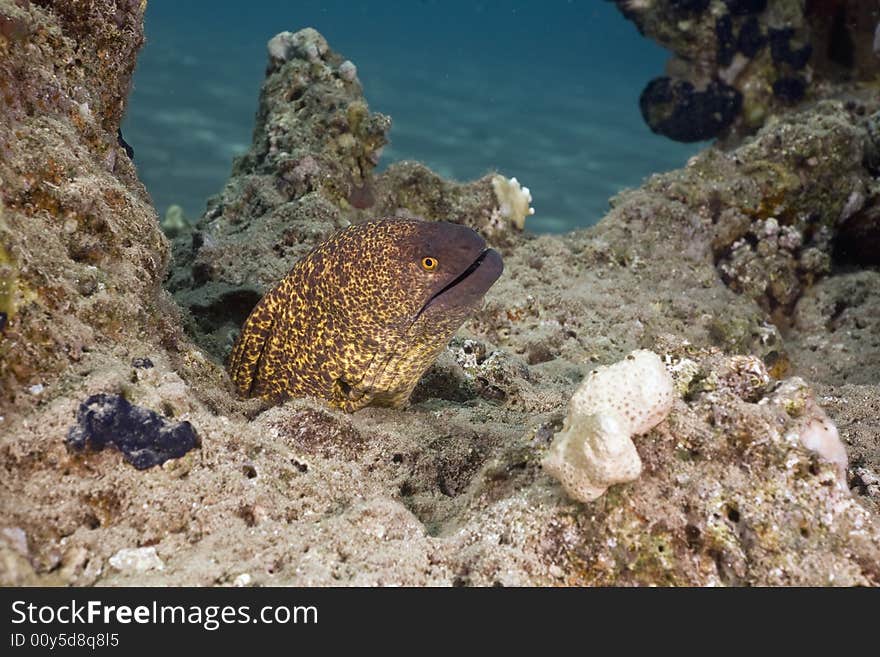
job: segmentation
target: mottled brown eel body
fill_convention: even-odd
[[[371,404],[398,407],[405,405],[417,381],[467,317],[479,306],[485,293],[498,278],[503,268],[501,257],[473,230],[457,224],[394,219],[382,219],[349,226],[330,237],[293,266],[289,273],[264,296],[251,312],[231,353],[228,370],[240,394],[281,401],[289,397],[320,397],[349,412]]]

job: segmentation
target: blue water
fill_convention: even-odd
[[[638,95],[649,79],[662,74],[667,54],[645,38],[606,0],[507,2],[424,1],[370,2],[263,0],[226,2],[150,0],[146,17],[147,43],[140,56],[123,133],[135,150],[136,165],[161,215],[171,203],[181,205],[190,220],[202,214],[206,198],[219,192],[229,175],[232,157],[247,150],[266,60],[266,41],[278,32],[310,26],[320,30],[333,48],[356,63],[370,108],[393,116],[391,143],[386,149],[380,168],[395,160],[418,159],[447,177],[466,181],[497,169],[531,187],[536,213],[526,224],[533,232],[560,231],[595,223],[606,211],[608,198],[625,187],[637,186],[649,174],[681,166],[699,147],[674,143],[651,133],[638,114]]]

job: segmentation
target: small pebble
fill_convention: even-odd
[[[348,60],[346,60],[340,65],[338,70],[341,78],[349,82],[354,81],[357,75],[357,69],[354,63]]]
[[[234,579],[233,584],[236,587],[245,587],[250,585],[252,581],[251,575],[247,573],[242,573]]]
[[[2,529],[2,534],[12,548],[22,556],[27,557],[29,553],[27,538],[26,533],[19,527],[7,527]]]
[[[164,564],[157,554],[155,547],[144,547],[140,548],[128,548],[120,550],[109,559],[109,562],[112,567],[120,571],[139,572],[145,572],[151,570],[164,570]]]

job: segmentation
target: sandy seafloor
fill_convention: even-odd
[[[261,0],[243,8],[238,2],[214,3],[208,12],[201,3],[150,3],[146,15],[146,45],[139,58],[122,133],[135,149],[138,170],[161,216],[171,204],[180,204],[191,221],[203,213],[206,198],[217,193],[229,174],[232,156],[244,153],[250,142],[256,96],[265,64],[265,41],[280,30],[312,25],[356,63],[372,109],[393,116],[394,126],[379,167],[404,159],[420,160],[447,178],[465,181],[495,169],[516,176],[532,190],[537,213],[530,228],[537,232],[558,232],[596,223],[607,210],[609,198],[624,188],[638,186],[649,174],[681,166],[699,146],[679,144],[651,133],[638,113],[638,95],[649,79],[662,73],[667,53],[645,38],[608,2],[479,3],[463,2],[276,2]]]
[[[342,58],[360,59],[334,40],[318,63],[297,52],[271,64],[260,101],[265,119],[232,176],[207,193],[222,193],[192,232],[164,237],[150,194],[116,139],[143,23],[136,3],[115,14],[109,0],[97,0],[88,19],[0,0],[9,57],[0,59],[0,81],[15,79],[0,117],[13,128],[0,144],[3,205],[0,221],[0,300],[11,313],[0,344],[0,582],[16,585],[880,585],[880,447],[880,272],[831,248],[835,231],[852,219],[872,239],[880,148],[880,104],[870,89],[841,85],[828,100],[803,104],[727,150],[714,148],[620,196],[596,226],[562,235],[540,233],[539,214],[523,233],[503,220],[489,178],[454,185],[417,164],[392,165],[377,175],[369,171],[369,155],[384,131],[365,72],[364,87],[340,74]],[[316,400],[295,400],[273,407],[236,397],[221,362],[243,312],[305,252],[333,230],[376,211],[452,219],[481,230],[504,256],[505,273],[420,383],[408,409],[370,408],[348,415]],[[635,348],[653,349],[675,375],[676,391],[667,420],[635,441],[644,468],[640,477],[588,503],[574,502],[540,464],[563,421],[571,394],[594,367],[622,360]],[[79,452],[64,444],[84,400],[102,392],[196,428],[199,447],[158,467],[136,471],[115,449]],[[831,418],[849,455],[846,470],[804,445],[803,435],[827,429]],[[348,203],[356,175],[368,178],[374,205],[358,211]],[[576,188],[590,186],[595,174],[587,167],[573,175]],[[251,105],[256,105],[261,69],[253,78]],[[439,96],[461,87],[444,78]],[[543,162],[524,147],[521,163]],[[567,61],[545,41],[551,60]],[[596,219],[584,206],[583,226]]]

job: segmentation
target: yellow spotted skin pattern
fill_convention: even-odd
[[[458,224],[395,219],[380,219],[350,226],[334,234],[294,265],[288,274],[264,295],[245,322],[229,359],[228,371],[240,395],[262,397],[277,402],[292,397],[318,397],[349,412],[370,404],[399,407],[405,404],[418,380],[462,323],[479,306],[485,292],[502,272],[501,257],[474,231]]]

